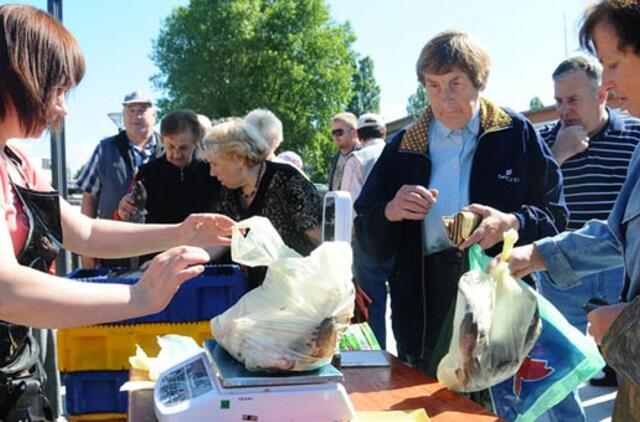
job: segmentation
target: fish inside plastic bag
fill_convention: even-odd
[[[478,391],[499,383],[512,376],[518,369],[539,336],[542,328],[535,295],[525,283],[512,277],[509,272],[507,262],[511,250],[517,239],[517,234],[513,229],[505,233],[501,262],[488,274],[474,264],[474,255],[484,255],[479,245],[473,245],[469,252],[471,269],[461,277],[458,284],[458,293],[454,317],[452,338],[448,352],[438,365],[437,374],[438,380],[452,390],[464,392]]]
[[[324,242],[307,257],[303,257],[285,245],[277,232],[266,217],[253,217],[236,224],[233,229],[231,251],[234,262],[250,266],[268,266],[267,274],[262,285],[244,295],[233,307],[210,321],[215,340],[251,371],[281,372],[314,370],[330,362],[338,344],[348,325],[353,314],[355,291],[351,280],[352,250],[347,242]]]

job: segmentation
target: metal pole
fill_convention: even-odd
[[[565,4],[564,0],[562,2],[562,7],[563,13],[562,11],[563,27],[564,45],[565,55],[565,59],[568,58],[568,49],[567,34],[566,15]]]
[[[66,200],[68,195],[67,188],[66,161],[65,136],[64,121],[59,133],[52,132],[50,140],[51,152],[52,184],[54,188],[59,191],[61,197]],[[56,273],[59,275],[64,275],[68,273],[70,266],[70,253],[64,250],[56,260]],[[63,20],[63,15],[62,0],[48,0],[48,12],[61,23]]]
[[[48,381],[45,388],[45,393],[48,399],[54,419],[58,419],[61,407],[60,382],[60,377],[57,365],[57,349],[55,345],[55,336],[53,331],[49,330],[43,331],[45,342],[42,342],[41,349],[46,351],[46,355],[43,360],[44,362],[44,368],[47,375]],[[67,187],[65,141],[64,120],[59,133],[52,132],[50,141],[51,149],[51,157],[52,183],[53,187],[59,191],[61,196],[66,200],[67,196]],[[56,273],[59,275],[66,275],[70,267],[71,259],[70,253],[63,249],[56,259]],[[63,0],[48,0],[48,12],[61,23],[63,22],[62,3]]]
[[[58,21],[63,22],[62,4],[62,0],[48,0],[48,13],[55,17]]]

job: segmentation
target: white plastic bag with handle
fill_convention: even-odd
[[[490,259],[482,251],[478,245],[474,245],[469,251],[470,270],[461,277],[458,284],[458,292],[453,323],[453,333],[448,353],[440,362],[437,369],[437,379],[454,391],[468,392],[479,391],[504,381],[516,372],[539,336],[542,328],[536,297],[530,287],[520,280],[514,279],[509,272],[507,262],[510,252],[518,237],[514,229],[504,233],[504,244],[500,263],[488,274],[484,272],[484,266]]]
[[[354,290],[351,271],[352,253],[350,245],[345,242],[324,242],[307,257],[303,257],[290,248],[286,246],[267,218],[253,217],[236,224],[233,229],[231,251],[233,261],[249,266],[268,266],[265,280],[260,286],[244,295],[233,307],[210,321],[214,337],[233,357],[244,363],[248,370],[272,372],[304,371],[318,368],[330,362],[336,349],[337,341],[342,337],[352,317],[354,305]]]

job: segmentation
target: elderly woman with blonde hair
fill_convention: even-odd
[[[314,185],[290,165],[266,160],[271,151],[271,145],[262,134],[265,128],[260,128],[245,119],[231,118],[212,127],[204,139],[204,158],[210,163],[211,175],[217,178],[223,186],[216,211],[238,220],[258,215],[268,218],[287,245],[302,255],[307,255],[321,242],[321,230],[322,210],[321,199]],[[264,277],[264,269],[257,271],[249,271],[249,279],[253,286],[260,284]]]

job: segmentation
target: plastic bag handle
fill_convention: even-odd
[[[507,262],[510,256],[510,254],[514,246],[518,239],[518,235],[517,230],[511,229],[503,233],[503,241],[504,239],[503,247],[500,259],[501,262]]]
[[[281,258],[288,257],[296,257],[300,255],[285,245],[278,233],[266,217],[255,216],[237,223],[232,228],[231,255],[234,262],[252,267],[259,266],[266,266]]]

